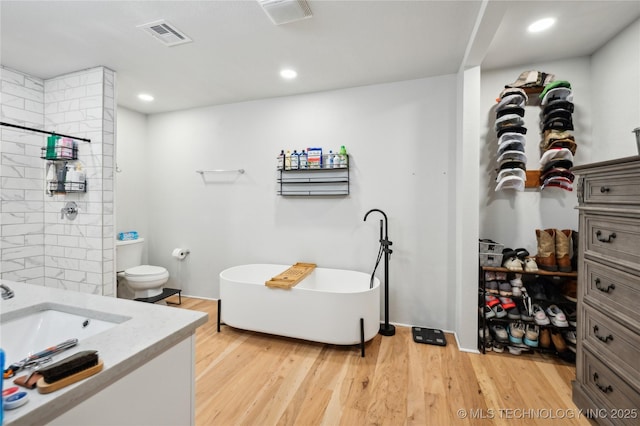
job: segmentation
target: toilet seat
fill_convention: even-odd
[[[156,266],[150,265],[140,265],[125,270],[124,273],[125,277],[128,281],[139,282],[143,282],[154,281],[164,279],[168,279],[169,275],[168,271],[163,267]]]

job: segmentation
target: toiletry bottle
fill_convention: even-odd
[[[308,165],[308,161],[306,151],[303,149],[300,154],[299,159],[299,168],[302,169],[307,169]]]
[[[335,168],[339,168],[340,166],[340,159],[337,153],[335,154],[333,154],[333,167]]]
[[[288,149],[285,155],[285,170],[290,170],[291,168],[291,154],[289,150]]]
[[[327,168],[334,168],[334,156],[332,150],[330,150],[328,156],[327,160],[328,164]]]
[[[67,164],[65,161],[64,165],[59,166],[57,169],[57,187],[56,192],[63,193],[65,192],[66,170],[67,172]]]
[[[346,168],[348,165],[348,158],[346,149],[344,145],[343,144],[340,148],[340,156],[339,154],[340,160],[340,167],[342,168]]]
[[[281,152],[278,156],[277,161],[277,170],[281,170],[284,168],[284,164],[285,156],[284,150],[281,150]]]
[[[299,155],[296,149],[293,153],[291,156],[291,169],[293,170],[297,170],[299,167]]]

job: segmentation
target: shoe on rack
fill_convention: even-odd
[[[569,306],[564,308],[566,318],[571,326],[576,327],[577,325],[577,313],[574,307]]]
[[[500,282],[498,288],[499,286],[499,295],[502,296],[511,296],[512,294],[512,288],[509,282]]]
[[[507,310],[507,315],[509,319],[521,320],[521,315],[519,309],[516,307],[512,308]]]
[[[565,341],[560,332],[555,331],[551,331],[551,339],[553,343],[553,344],[558,352],[563,352],[567,350],[567,346]]]
[[[531,324],[527,324],[525,330],[524,338],[523,339],[523,343],[531,347],[538,347],[539,341],[538,342],[539,336],[539,326]]]
[[[487,293],[486,295],[485,293],[485,300],[486,304],[490,307],[500,304],[500,302],[498,298],[494,296]]]
[[[521,287],[515,286],[511,288],[511,291],[513,296],[516,297],[520,297],[522,296],[522,292]]]
[[[496,272],[496,280],[499,281],[506,281],[507,279],[507,273],[505,272]]]
[[[489,319],[495,317],[495,313],[490,307],[485,304],[483,311],[484,311],[483,314],[486,319]]]
[[[566,331],[563,333],[563,337],[564,337],[566,341],[575,346],[577,343],[577,339],[575,331]]]
[[[531,299],[525,293],[522,298],[518,300],[517,306],[520,312],[521,319],[525,321],[534,321],[534,317],[532,315],[531,303]]]
[[[539,325],[549,325],[550,321],[545,312],[541,306],[537,304],[533,304],[532,309],[532,315],[534,318],[535,323]]]
[[[565,284],[563,290],[563,296],[567,299],[573,302],[577,302],[577,280],[573,279],[572,280],[568,280]]]
[[[508,343],[509,341],[508,334],[504,326],[503,326],[499,324],[494,324],[496,325],[492,325],[491,330],[496,341],[497,341],[501,343]]]
[[[499,286],[497,281],[489,281],[485,283],[485,288],[488,293],[495,294],[499,294]]]
[[[538,253],[536,257],[536,264],[541,269],[554,272],[558,270],[556,259],[555,229],[547,229],[545,230],[535,229],[537,240]]]
[[[543,348],[550,348],[551,345],[551,341],[550,330],[546,328],[544,328],[540,330],[539,337],[539,346]]]
[[[571,272],[572,268],[571,265],[570,250],[571,244],[572,246],[571,237],[572,231],[567,229],[568,230],[560,230],[556,229],[555,232],[556,257],[556,261],[559,271],[564,272]]]
[[[509,271],[518,272],[522,272],[523,270],[522,262],[516,257],[512,257],[510,258],[509,258],[503,262],[503,266],[509,270]]]
[[[494,313],[496,318],[503,318],[508,315],[507,314],[506,310],[499,304],[494,306],[490,309],[492,309]]]
[[[510,280],[510,283],[512,287],[523,287],[522,276],[522,274],[520,274],[516,273],[514,278]]]
[[[518,347],[510,345],[509,344],[508,349],[510,354],[515,355],[521,355],[523,348]]]
[[[508,332],[509,336],[509,341],[512,343],[521,344],[523,341],[523,337],[525,332],[523,324],[518,322],[513,322],[509,324]]]
[[[542,282],[539,279],[533,282],[527,283],[527,289],[529,294],[531,295],[532,299],[541,300],[547,300],[546,291],[545,293],[545,288]]]
[[[479,328],[479,331],[478,329],[480,339],[482,340],[486,338],[490,338],[491,336],[489,330],[489,329],[486,325],[483,330],[483,328]]]
[[[511,298],[507,297],[499,297],[500,303],[501,304],[503,309],[508,310],[516,307],[516,305]]]
[[[522,262],[526,261],[525,260],[530,254],[526,249],[522,248],[516,248],[515,251],[516,257]]]
[[[497,342],[498,341],[494,341],[492,345],[492,347],[493,351],[497,353],[501,353],[504,351],[504,347],[503,343]]]
[[[530,257],[525,259],[524,264],[524,270],[528,272],[536,272],[539,270],[536,262],[534,258]]]
[[[550,320],[553,325],[557,327],[567,327],[569,326],[568,322],[564,313],[556,304],[548,306],[545,312],[547,316]]]
[[[491,271],[485,271],[485,281],[489,282],[490,281],[494,281],[496,280],[495,276],[495,272]]]

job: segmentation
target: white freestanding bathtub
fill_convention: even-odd
[[[248,264],[229,268],[220,273],[219,321],[237,328],[331,344],[342,345],[361,344],[364,357],[364,342],[371,340],[378,332],[380,324],[380,281],[376,277],[370,290],[370,276],[365,273],[346,270],[315,268],[313,272],[291,289],[270,288],[264,285],[266,281],[288,269],[291,265],[257,264]]]

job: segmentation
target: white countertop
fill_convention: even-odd
[[[148,361],[191,335],[197,327],[207,322],[207,314],[178,308],[82,293],[14,282],[2,281],[14,291],[15,298],[0,301],[0,322],[43,309],[37,305],[50,304],[52,308],[87,316],[88,310],[97,314],[91,316],[96,319],[110,320],[115,316],[130,318],[104,332],[80,341],[77,346],[55,356],[55,362],[74,353],[85,350],[96,350],[104,363],[104,369],[98,374],[49,394],[40,394],[37,389],[29,390],[29,401],[19,408],[4,412],[4,425],[17,424],[43,424],[63,413],[136,369]],[[15,386],[12,379],[5,379],[3,388]],[[4,367],[19,360],[7,359]]]

